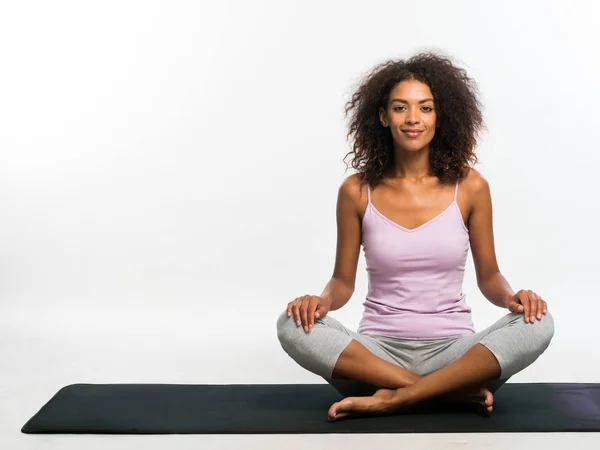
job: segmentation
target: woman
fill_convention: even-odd
[[[320,296],[305,295],[290,302],[277,321],[278,338],[285,352],[304,368],[322,377],[347,398],[333,404],[328,413],[329,421],[355,415],[391,413],[430,400],[444,404],[471,403],[480,414],[489,415],[493,408],[493,393],[513,375],[530,365],[546,350],[554,333],[554,324],[545,301],[533,291],[524,289],[515,293],[498,269],[493,241],[491,196],[487,180],[468,164],[477,162],[474,150],[483,120],[475,82],[447,58],[433,52],[422,52],[407,60],[389,61],[377,66],[365,79],[346,106],[346,115],[353,110],[348,133],[354,136],[352,167],[359,172],[346,178],[338,191],[337,214],[338,239],[334,273]],[[462,287],[466,257],[471,247],[480,291],[492,304],[510,311],[485,330],[475,332]],[[353,295],[360,244],[365,254],[369,285],[359,329],[354,333],[326,314],[342,307]]]

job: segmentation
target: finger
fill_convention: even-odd
[[[513,304],[514,312],[520,313],[524,312],[524,306],[520,303],[514,302]]]
[[[516,307],[513,301],[511,299],[507,304],[507,308],[510,312],[514,312],[516,311]]]
[[[310,301],[306,299],[304,299],[302,305],[300,309],[300,313],[302,321],[302,326],[307,332],[308,322],[307,311]]]
[[[542,318],[544,306],[544,301],[538,295],[537,308],[537,318],[540,319]]]
[[[295,320],[297,326],[300,326],[301,324],[300,312],[301,300],[297,300],[293,307],[294,320]]]
[[[544,306],[543,309],[543,313],[546,314],[547,312],[547,304],[544,300],[543,303]]]
[[[526,294],[522,294],[519,298],[524,309],[524,314],[525,322],[529,322],[530,312],[530,308],[529,304],[530,302],[529,298]]]
[[[538,303],[536,294],[532,292],[529,293],[530,303],[530,318],[531,322],[535,322],[537,313],[537,305]]]
[[[523,306],[515,301],[511,301],[511,303],[509,303],[509,310],[512,312],[516,312],[516,313],[524,311],[523,310]]]
[[[288,303],[287,308],[287,315],[289,318],[292,314],[292,307],[295,301],[295,300],[293,301]]]
[[[514,312],[522,312],[524,307],[520,304],[517,296],[512,296],[509,301],[508,303],[508,307],[509,311]]]
[[[328,311],[325,305],[318,303],[317,306],[315,314],[316,319],[317,318],[322,318],[326,315]]]
[[[309,330],[313,328],[314,324],[314,319],[315,311],[318,305],[318,301],[317,297],[312,297],[309,303],[308,310],[307,309],[308,321],[308,326]]]

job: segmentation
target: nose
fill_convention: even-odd
[[[412,108],[410,108],[406,117],[406,123],[413,124],[419,123],[418,122],[418,116],[416,111]]]

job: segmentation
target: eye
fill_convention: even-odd
[[[433,108],[426,106],[424,107],[422,108],[424,108],[429,112],[433,111]],[[400,108],[404,108],[406,107],[399,106],[394,108],[394,111],[396,111]]]

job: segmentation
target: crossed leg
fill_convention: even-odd
[[[481,392],[485,397],[484,403],[489,413],[492,399],[492,393],[483,387],[481,383],[492,382],[499,386],[515,373],[525,368],[538,358],[548,346],[554,333],[554,324],[552,316],[548,313],[539,321],[526,323],[520,313],[509,313],[484,330],[473,335],[462,337],[424,364],[431,370],[425,370],[426,375],[403,387],[389,389],[384,387],[378,390],[371,397],[350,397],[333,404],[328,413],[329,419],[334,420],[357,413],[389,413],[435,397],[451,393],[468,393],[470,388],[485,389]],[[351,351],[336,363],[335,371],[345,377],[360,377],[376,381],[374,376],[369,376],[376,368],[389,371],[387,375],[381,373],[380,378],[392,377],[390,367],[370,359],[375,368],[368,367],[359,374],[360,363],[356,360],[351,363],[352,355],[360,355],[361,351],[354,351],[348,347]],[[415,378],[396,369],[396,379],[408,381]],[[389,384],[377,384],[377,386],[389,386]],[[367,356],[363,351],[362,360]]]

